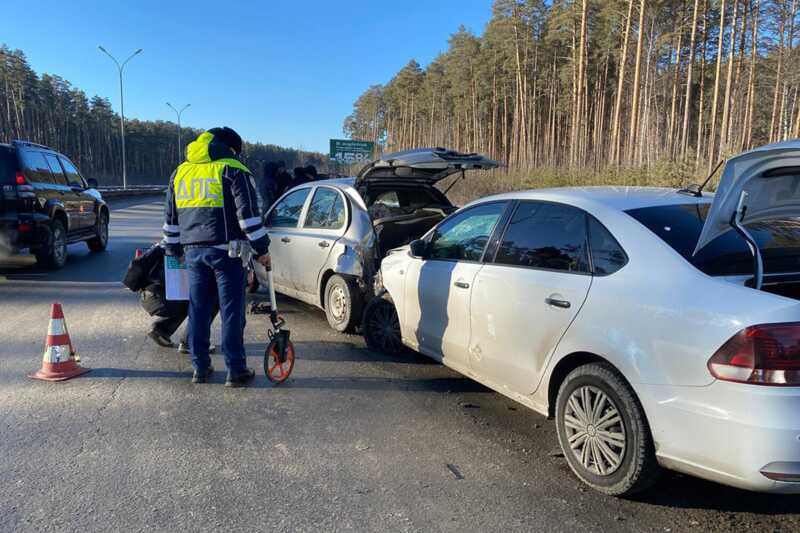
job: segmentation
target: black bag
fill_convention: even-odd
[[[188,301],[172,301],[166,299],[164,286],[160,284],[151,284],[140,292],[140,302],[143,308],[149,315],[167,318],[174,318],[188,315]]]

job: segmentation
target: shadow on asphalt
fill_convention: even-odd
[[[418,365],[435,366],[439,363],[414,351],[406,350],[398,355],[391,355],[375,351],[345,342],[304,341],[295,343],[296,355],[298,360],[350,362],[411,364]],[[267,343],[251,343],[245,345],[246,353],[250,356],[262,356],[267,347]]]

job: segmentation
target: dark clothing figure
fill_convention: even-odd
[[[280,163],[272,162],[267,162],[264,166],[264,174],[262,179],[257,182],[259,196],[261,200],[262,215],[266,213],[277,198],[278,194],[278,175],[280,168]]]
[[[319,177],[316,167],[313,165],[307,165],[304,169],[309,181],[316,181],[320,178]]]
[[[290,174],[284,169],[279,171],[276,179],[277,187],[276,198],[278,198],[286,192],[291,186],[292,178]]]
[[[304,167],[296,167],[293,171],[293,178],[290,187],[295,187],[302,184],[307,183],[311,181]]]
[[[247,370],[243,334],[246,319],[245,302],[246,274],[240,258],[231,258],[226,251],[209,247],[187,248],[185,255],[189,272],[190,296],[191,305],[189,309],[189,346],[195,368],[204,369],[210,368],[211,361],[208,355],[210,343],[210,326],[214,316],[212,312],[218,301],[222,319],[222,349],[229,372],[234,375],[242,374]]]
[[[189,342],[195,371],[192,379],[193,383],[205,383],[213,371],[209,354],[210,327],[214,302],[218,300],[222,323],[222,345],[228,370],[227,386],[240,386],[254,378],[254,372],[247,368],[244,345],[245,307],[244,303],[245,269],[237,250],[241,249],[241,241],[248,241],[258,261],[267,266],[269,238],[263,226],[251,173],[236,157],[241,153],[242,141],[236,132],[227,128],[213,128],[200,136],[187,147],[187,161],[180,165],[170,180],[165,211],[164,238],[170,252],[185,255],[190,285],[189,308]]]

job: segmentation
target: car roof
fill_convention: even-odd
[[[474,203],[496,200],[543,200],[583,206],[587,207],[593,205],[620,211],[625,211],[638,208],[682,204],[712,203],[714,193],[703,193],[702,197],[695,197],[689,194],[681,193],[676,189],[670,188],[619,186],[592,186],[590,187],[570,187],[517,191],[495,195],[478,200]]]

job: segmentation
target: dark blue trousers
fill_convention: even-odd
[[[230,258],[225,250],[209,247],[187,248],[185,252],[190,285],[189,326],[189,344],[194,368],[201,371],[209,368],[211,361],[209,355],[210,329],[216,302],[218,301],[222,328],[222,340],[221,347],[225,357],[226,366],[230,372],[242,372],[246,367],[246,361],[244,344],[246,275],[242,262],[239,258]]]

